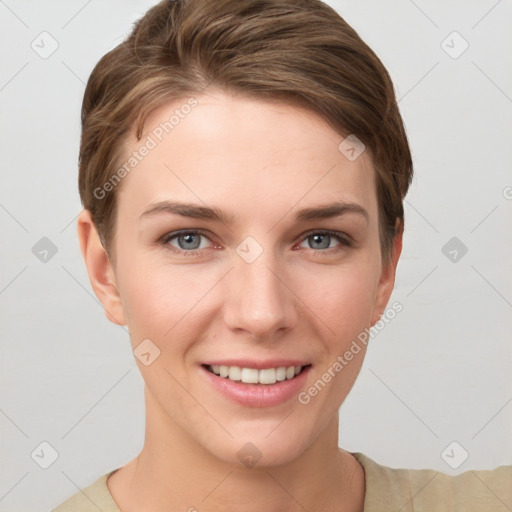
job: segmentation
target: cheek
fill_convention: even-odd
[[[173,311],[173,304],[168,303],[169,298],[173,295],[168,293],[169,283],[160,276],[152,269],[145,266],[143,262],[133,258],[124,260],[122,265],[119,265],[119,287],[125,314],[132,338],[143,337],[154,339],[158,327],[165,319],[167,311]]]
[[[120,279],[123,304],[133,344],[137,344],[142,339],[149,338],[162,348],[166,340],[173,338],[173,347],[177,348],[176,335],[187,326],[197,313],[197,306],[202,297],[206,294],[211,286],[209,278],[199,271],[191,267],[187,269],[182,265],[163,265],[153,261],[152,264],[134,259],[125,263],[125,270]]]
[[[359,266],[353,265],[337,268],[334,272],[316,275],[314,293],[303,291],[303,296],[308,297],[305,302],[315,314],[309,318],[317,318],[324,335],[321,340],[323,349],[319,356],[316,379],[323,381],[320,385],[314,384],[309,388],[304,390],[303,399],[318,411],[319,418],[323,421],[332,416],[341,405],[352,388],[362,366],[366,352],[367,332],[370,327],[376,289],[376,267],[368,264]]]
[[[295,279],[297,294],[304,303],[324,326],[329,336],[336,344],[349,341],[363,330],[370,326],[371,316],[376,295],[377,270],[374,265],[368,262],[362,262],[357,264],[350,264],[327,268],[328,267],[318,268],[308,274],[307,270],[299,274]]]

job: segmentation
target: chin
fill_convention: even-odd
[[[308,444],[305,439],[289,435],[290,426],[279,433],[275,432],[268,436],[267,429],[258,435],[238,435],[233,439],[225,440],[225,442],[216,442],[210,438],[208,443],[204,448],[210,452],[212,456],[230,465],[240,468],[252,468],[257,469],[277,467],[289,464],[299,457],[313,441]]]

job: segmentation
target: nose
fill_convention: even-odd
[[[249,263],[235,255],[235,262],[233,270],[228,275],[224,314],[225,323],[231,330],[249,334],[260,341],[273,339],[291,329],[296,324],[298,316],[293,300],[293,294],[286,282],[286,272],[269,251],[265,251],[253,262]]]

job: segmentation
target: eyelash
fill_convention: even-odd
[[[348,236],[338,232],[326,230],[312,230],[303,235],[300,241],[301,242],[314,235],[327,235],[337,240],[340,244],[338,247],[325,249],[309,249],[318,253],[336,254],[347,249],[353,245],[352,241]],[[190,251],[179,249],[169,244],[170,241],[183,235],[189,234],[202,236],[210,240],[207,233],[203,231],[194,229],[190,229],[188,230],[182,230],[169,233],[162,237],[159,242],[172,252],[180,255],[189,256],[193,256],[200,255],[204,249],[195,249]]]

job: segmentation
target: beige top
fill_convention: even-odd
[[[469,470],[459,475],[453,476],[429,469],[398,469],[382,466],[363,454],[357,452],[352,454],[364,468],[366,485],[364,505],[364,512],[510,512],[512,508],[512,466],[501,466],[492,470]],[[107,479],[115,470],[102,476],[91,485],[73,496],[51,512],[121,512],[112,497],[106,484]]]

